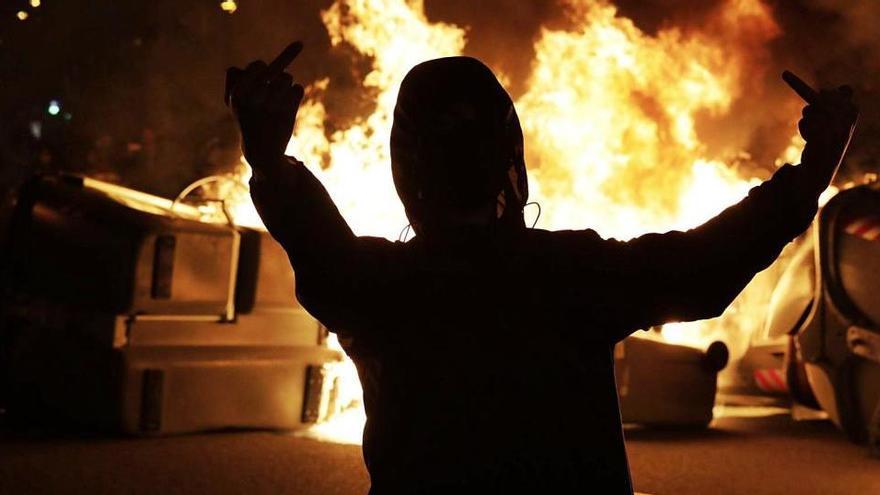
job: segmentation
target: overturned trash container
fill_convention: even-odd
[[[284,252],[266,232],[240,227],[230,223],[201,221],[197,208],[118,186],[77,176],[47,176],[34,178],[22,188],[14,209],[4,245],[0,338],[3,401],[11,416],[83,428],[141,434],[165,434],[224,428],[295,429],[315,421],[320,415],[322,365],[343,359],[340,352],[327,347],[326,330],[299,305],[294,296],[294,275]]]
[[[706,427],[712,420],[717,384],[717,373],[726,366],[729,355],[727,347],[723,342],[714,342],[705,350],[635,337],[628,337],[615,346],[615,370],[622,418],[623,422],[659,427]]]

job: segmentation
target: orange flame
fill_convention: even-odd
[[[733,160],[709,155],[697,131],[699,119],[723,116],[746,90],[755,71],[753,53],[779,32],[768,7],[759,0],[727,0],[703,29],[685,32],[673,27],[648,36],[608,3],[585,0],[564,1],[574,28],[542,31],[526,92],[516,100],[525,135],[533,198],[544,205],[540,227],[552,229],[590,227],[604,235],[627,239],[646,232],[693,228],[744,196],[759,179],[740,175]],[[407,222],[391,181],[389,139],[393,109],[401,80],[413,65],[432,58],[460,54],[465,44],[465,30],[453,25],[427,21],[422,0],[338,0],[321,15],[334,46],[344,42],[373,59],[372,69],[363,80],[363,86],[377,92],[374,112],[347,128],[325,133],[326,109],[320,97],[329,80],[321,80],[309,87],[288,152],[306,162],[323,182],[356,233],[395,238]],[[764,305],[770,283],[759,277],[721,319],[705,322],[668,324],[662,330],[664,340],[703,347],[717,338],[728,342],[735,356],[744,352],[759,313],[746,308]],[[349,414],[347,424],[329,423],[316,432],[321,436],[358,442],[364,414]],[[348,381],[347,404],[359,404],[357,379]],[[793,141],[784,159],[796,158],[802,142]]]

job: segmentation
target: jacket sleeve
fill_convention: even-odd
[[[250,181],[251,197],[262,219],[271,234],[287,252],[296,277],[296,295],[303,307],[334,332],[346,332],[363,326],[367,322],[376,320],[370,314],[378,309],[382,297],[380,285],[390,277],[385,269],[389,264],[391,242],[384,239],[356,236],[341,215],[326,190],[314,175],[300,161],[287,157],[286,162],[274,167],[262,167]]]
[[[817,212],[818,192],[808,185],[805,168],[785,165],[768,181],[752,189],[746,198],[699,227],[685,232],[674,231],[661,234],[648,234],[626,242],[602,239],[593,231],[572,231],[559,233],[569,257],[576,259],[576,269],[570,271],[581,280],[570,285],[587,289],[567,291],[562,298],[566,311],[583,312],[586,307],[594,314],[591,321],[605,329],[613,341],[618,341],[634,331],[669,322],[690,321],[719,316],[754,276],[773,262],[785,245],[806,230]]]

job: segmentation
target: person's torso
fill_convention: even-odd
[[[364,437],[364,453],[376,493],[441,489],[522,487],[531,483],[575,489],[609,485],[612,493],[628,493],[629,483],[613,370],[612,344],[596,337],[602,329],[584,327],[589,318],[574,320],[556,296],[564,282],[556,270],[557,261],[542,254],[541,239],[526,239],[520,249],[491,249],[463,254],[428,252],[413,246],[402,246],[394,287],[378,297],[391,299],[382,321],[361,332],[353,328],[346,348],[357,363],[364,387],[368,421]],[[584,300],[583,311],[587,314],[594,309]]]

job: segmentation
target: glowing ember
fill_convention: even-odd
[[[730,0],[722,5],[702,31],[683,32],[673,27],[648,36],[609,5],[588,0],[567,0],[565,4],[574,27],[566,30],[544,30],[536,44],[536,54],[526,92],[515,101],[526,136],[527,162],[530,168],[532,197],[544,206],[540,227],[551,229],[590,227],[607,236],[627,239],[646,232],[693,228],[744,196],[759,179],[739,175],[736,157],[709,156],[697,130],[698,119],[724,116],[760,67],[752,66],[755,52],[779,32],[767,7],[758,0]],[[321,96],[329,81],[321,80],[309,87],[288,152],[304,161],[323,182],[356,233],[396,238],[407,222],[393,186],[390,171],[389,134],[399,84],[408,70],[420,61],[462,53],[466,32],[457,26],[427,22],[421,0],[338,0],[321,14],[333,44],[347,43],[373,60],[372,70],[363,80],[363,86],[376,91],[376,110],[350,127],[327,134],[323,126],[327,114]],[[726,340],[734,357],[744,352],[752,330],[758,327],[772,282],[771,275],[759,275],[722,318],[706,322],[669,324],[644,336],[705,348],[713,340]],[[337,372],[335,410],[350,410],[311,433],[337,441],[359,442],[363,421],[359,384],[353,365]],[[233,207],[238,224],[255,222],[253,207],[246,202]],[[782,159],[796,163],[803,142],[794,139]]]
[[[225,0],[220,3],[220,8],[227,13],[232,14],[237,10],[238,6],[234,0]]]

